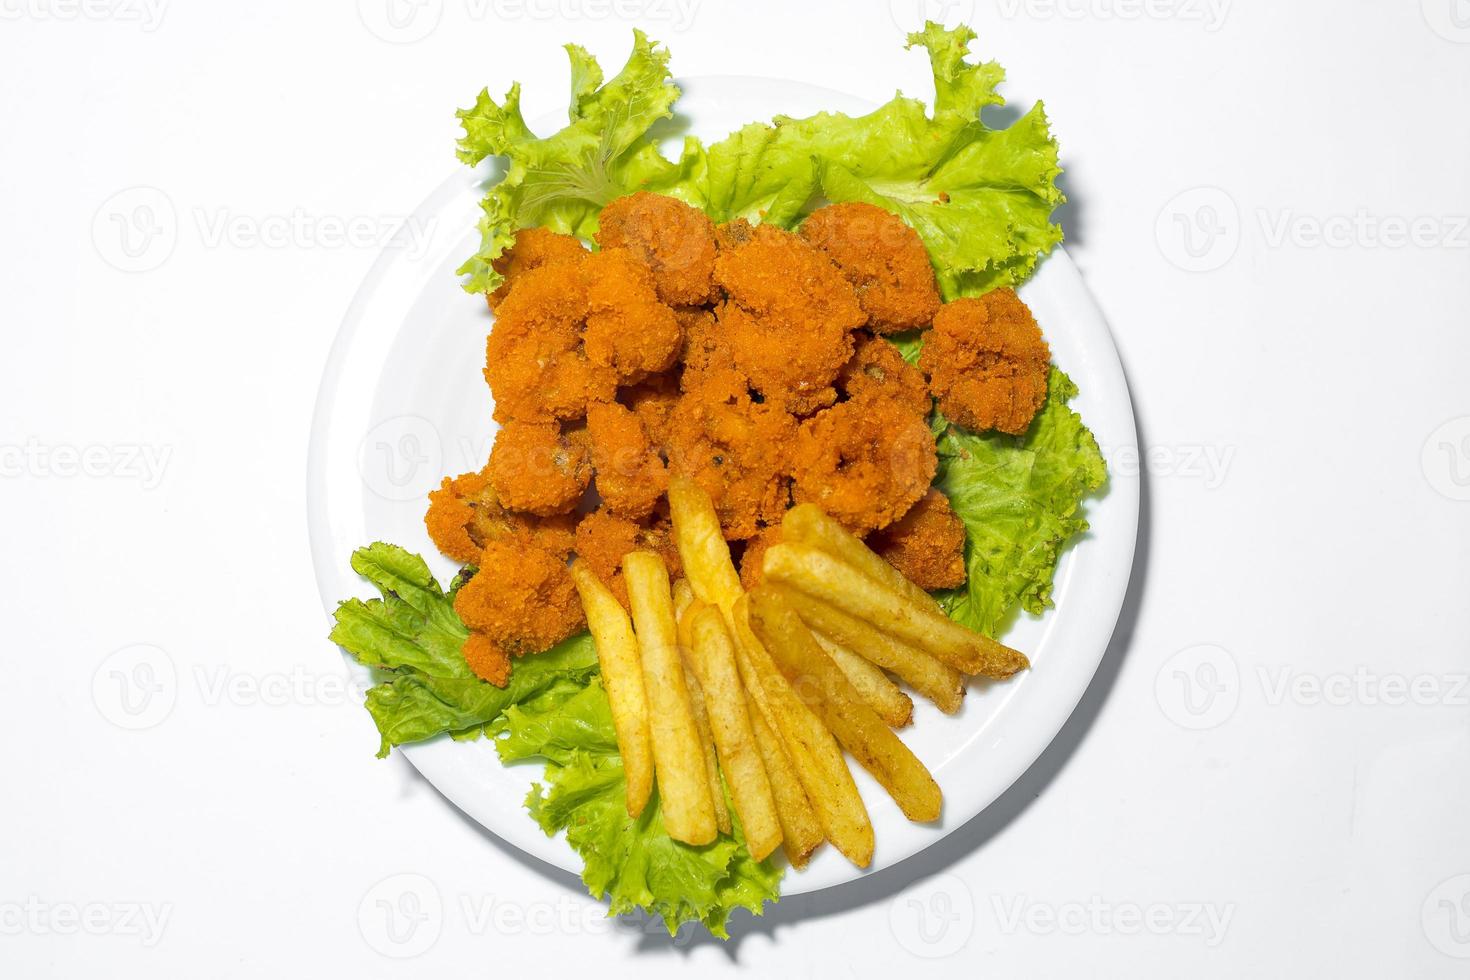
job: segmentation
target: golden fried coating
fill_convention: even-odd
[[[618,401],[633,411],[638,417],[656,448],[662,450],[667,443],[671,415],[680,396],[679,372],[672,370],[651,376],[637,385],[622,388],[618,394]]]
[[[792,498],[797,503],[812,502],[859,535],[888,525],[904,514],[926,492],[937,470],[936,444],[926,421],[894,399],[872,393],[828,408],[800,425],[794,456]]]
[[[580,263],[589,253],[576,237],[557,233],[541,227],[528,227],[515,232],[515,244],[492,262],[492,269],[505,277],[504,282],[486,297],[493,312],[508,294],[522,274],[532,269],[559,262]]]
[[[687,390],[673,412],[668,450],[670,470],[693,478],[711,496],[727,540],[741,540],[755,536],[763,525],[778,522],[789,505],[790,455],[797,428],[796,419],[777,405],[756,402],[744,393],[732,395],[721,385],[696,385]]]
[[[540,516],[547,516],[569,512],[576,506],[593,477],[586,430],[563,431],[557,423],[510,421],[498,432],[485,470],[501,504],[507,508]]]
[[[895,346],[883,338],[860,333],[853,356],[843,368],[837,380],[837,388],[848,398],[857,398],[870,393],[878,393],[895,399],[918,415],[928,416],[931,406],[931,398],[924,375],[919,369],[906,362]]]
[[[977,299],[964,298],[944,305],[935,317],[933,328],[927,334],[919,362],[942,413],[953,422],[972,431],[998,430],[1013,435],[1023,435],[1046,398],[1050,351],[1030,311],[1012,289],[997,289]]]
[[[729,297],[718,309],[719,335],[735,366],[765,400],[801,415],[834,401],[833,382],[853,351],[852,331],[867,319],[851,286],[829,259],[798,237],[777,228],[736,224],[721,235],[721,246],[715,262],[715,279]]]
[[[616,403],[598,403],[589,408],[587,426],[591,444],[592,463],[596,472],[596,488],[607,509],[617,516],[638,520],[646,518],[652,513],[655,504],[668,488],[667,470],[643,421],[634,411]]]
[[[660,554],[668,567],[672,581],[682,573],[682,565],[672,535],[671,522],[665,513],[646,521],[635,521],[616,516],[604,507],[587,515],[577,526],[575,548],[577,556],[588,565],[626,608],[629,604],[621,566],[625,555],[636,550],[650,550]]]
[[[660,300],[672,306],[692,306],[712,302],[716,294],[713,278],[715,251],[714,226],[704,212],[672,197],[644,192],[638,192],[610,202],[600,214],[596,241],[602,249],[627,249],[651,270]]]
[[[919,235],[895,213],[861,201],[828,205],[814,212],[801,224],[800,235],[830,258],[851,284],[874,332],[884,334],[928,326],[941,304],[931,260]]]
[[[565,559],[572,549],[574,522],[570,515],[541,518],[507,511],[500,503],[485,470],[444,479],[440,489],[429,493],[430,506],[424,518],[429,535],[441,552],[461,564],[475,564],[484,548],[489,542],[514,538]]]
[[[513,540],[490,541],[478,559],[479,571],[459,589],[454,602],[455,612],[470,630],[485,634],[490,642],[513,657],[545,651],[586,625],[581,604],[565,560],[555,555]]]
[[[511,669],[510,656],[503,646],[496,644],[487,634],[472,632],[462,647],[462,655],[476,676],[498,687],[505,687],[509,680]]]
[[[744,551],[741,556],[739,571],[742,584],[747,591],[755,589],[763,580],[763,570],[762,563],[766,551],[783,540],[782,528],[781,524],[772,524],[761,531],[758,535],[746,542]]]
[[[629,251],[624,249],[606,249],[588,258],[582,265],[587,284],[588,311],[583,341],[588,361],[611,370],[619,385],[636,383],[648,375],[668,369],[675,363],[682,347],[683,333],[679,320],[672,309],[658,299],[651,272]]]
[[[913,507],[896,522],[870,535],[866,543],[911,581],[927,590],[958,587],[966,581],[964,550],[966,534],[964,524],[954,512],[946,495],[932,487]]]
[[[523,272],[513,290],[498,307],[496,321],[487,342],[485,376],[495,400],[495,418],[503,423],[510,420],[541,421],[582,418],[589,402],[610,400],[617,386],[617,374],[608,364],[589,361],[582,344],[583,326],[589,312],[588,288],[579,264],[554,263]]]

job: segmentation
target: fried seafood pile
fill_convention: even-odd
[[[670,197],[640,192],[611,202],[601,213],[595,253],[573,237],[529,227],[494,265],[506,281],[487,298],[496,315],[484,369],[501,429],[485,468],[447,480],[431,496],[425,525],[443,554],[479,569],[458,593],[454,608],[473,633],[464,653],[477,675],[504,685],[512,657],[546,649],[584,627],[582,608],[565,563],[573,552],[626,603],[619,562],[633,549],[657,550],[678,575],[665,494],[671,472],[690,476],[711,496],[727,540],[744,543],[743,576],[753,585],[763,551],[779,539],[781,517],[795,503],[814,503],[858,534],[914,581],[931,590],[964,582],[964,529],[943,494],[930,489],[938,462],[928,418],[934,398],[947,418],[970,429],[1023,434],[1045,397],[1049,352],[1029,311],[1010,289],[942,305],[927,253],[918,235],[891,212],[859,202],[827,206],[810,215],[796,233],[739,220],[716,228],[701,211]],[[931,327],[917,369],[883,335]]]

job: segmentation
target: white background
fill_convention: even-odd
[[[1069,246],[1114,326],[1149,456],[1134,586],[1102,671],[1058,741],[1002,800],[939,847],[856,886],[785,900],[761,921],[740,916],[730,943],[610,926],[574,879],[524,860],[459,816],[401,760],[378,761],[369,717],[333,683],[343,673],[314,584],[305,525],[306,442],[316,388],[339,320],[391,228],[453,170],[454,108],[522,79],[528,118],[557,108],[566,89],[562,42],[577,40],[615,69],[637,21],[672,48],[676,74],[759,74],[807,81],[882,101],[896,88],[927,98],[924,58],[900,48],[917,0],[819,4],[548,0],[423,0],[393,29],[383,0],[333,4],[0,0],[0,324],[0,513],[5,803],[0,810],[0,975],[20,977],[501,976],[579,969],[604,975],[876,976],[927,969],[953,976],[1463,977],[1470,965],[1470,361],[1470,6],[1462,0],[1267,3],[1263,0],[997,0],[947,5],[981,30],[978,51],[1005,63],[1018,102],[1044,94],[1067,168]],[[141,715],[124,710],[119,677],[163,690]],[[173,216],[173,229],[131,258],[120,246]],[[418,930],[387,932],[418,898]]]

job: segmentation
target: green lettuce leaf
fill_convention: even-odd
[[[584,681],[597,670],[595,647],[585,633],[571,638],[544,653],[518,660],[506,688],[498,688],[475,677],[459,652],[468,632],[453,610],[454,589],[447,593],[440,588],[423,559],[399,547],[379,542],[358,550],[352,557],[352,567],[379,590],[383,598],[365,601],[353,598],[339,604],[330,638],[361,663],[376,670],[384,680],[366,693],[366,706],[381,734],[379,757],[386,756],[393,746],[447,734],[460,738],[475,738],[509,706],[527,700],[564,681]]]
[[[722,836],[706,846],[694,847],[675,841],[664,832],[656,793],[636,821],[626,814],[624,769],[617,748],[609,703],[598,678],[585,685],[563,684],[531,700],[510,708],[491,730],[502,758],[508,762],[535,759],[545,760],[545,783],[534,788],[527,800],[529,811],[549,836],[565,830],[568,842],[584,859],[583,879],[593,897],[608,899],[611,915],[644,909],[660,915],[672,936],[683,922],[699,921],[719,938],[727,938],[728,915],[738,907],[760,915],[765,902],[778,899],[781,870],[771,861],[755,863],[746,849],[737,824],[734,837]]]
[[[704,151],[703,175],[694,178],[705,207],[717,222],[741,216],[791,226],[817,201],[864,201],[895,212],[916,229],[928,247],[944,296],[974,295],[1028,278],[1040,257],[1062,241],[1062,231],[1049,217],[1065,198],[1055,184],[1060,172],[1058,153],[1041,102],[1006,129],[993,129],[979,119],[982,108],[1005,104],[997,90],[1005,74],[996,63],[969,64],[964,59],[975,33],[965,26],[947,30],[932,22],[907,40],[929,52],[936,93],[932,113],[918,100],[898,96],[872,113],[856,118],[838,113],[822,113],[806,118],[777,117],[771,124],[750,124]]]
[[[1093,435],[1068,403],[1079,390],[1065,374],[1053,366],[1050,374],[1047,400],[1024,437],[996,434],[977,435],[944,423],[937,443],[941,461],[935,483],[946,495],[967,529],[966,557],[969,577],[966,586],[938,595],[951,617],[986,634],[997,635],[1017,606],[1036,615],[1050,605],[1053,576],[1064,544],[1089,526],[1079,508],[1082,499],[1106,483],[1106,466]]]
[[[611,199],[642,189],[672,192],[697,162],[695,156],[676,163],[663,158],[648,131],[659,121],[671,117],[679,91],[669,78],[668,53],[636,29],[634,47],[622,71],[604,83],[602,69],[590,54],[576,45],[567,46],[571,67],[570,125],[546,138],[538,138],[527,126],[521,113],[519,84],[512,85],[502,102],[496,103],[485,89],[472,106],[457,113],[466,134],[459,142],[458,157],[472,167],[489,156],[504,157],[504,174],[482,202],[481,247],[458,271],[469,277],[463,287],[470,292],[487,292],[503,280],[490,263],[513,243],[515,230],[535,225],[590,239],[595,231],[598,213]]]

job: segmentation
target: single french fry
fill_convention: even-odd
[[[824,636],[814,633],[815,639],[846,677],[865,703],[874,710],[883,721],[892,728],[904,727],[912,721],[913,700],[893,682],[882,669],[871,662]]]
[[[782,834],[782,848],[788,860],[797,869],[804,867],[817,847],[825,840],[821,825],[801,783],[780,735],[771,728],[763,713],[747,698],[751,726],[770,784],[775,801]]]
[[[924,650],[963,673],[1005,678],[1029,665],[1025,655],[958,624],[942,614],[929,609],[873,579],[841,559],[805,544],[781,543],[766,551],[762,566],[766,578],[829,603],[903,641]]]
[[[655,552],[636,551],[624,556],[623,565],[648,702],[652,748],[665,828],[672,838],[695,846],[711,842],[718,831],[704,755],[680,657],[668,575],[664,562]]]
[[[721,607],[728,619],[734,602],[744,593],[710,496],[688,476],[671,476],[668,494],[675,543],[694,596],[704,602]]]
[[[932,702],[943,712],[953,714],[961,706],[966,690],[963,676],[957,671],[925,652],[901,642],[869,624],[826,603],[798,591],[778,586],[779,590],[813,632],[830,639],[886,670],[891,671],[918,693]]]
[[[907,578],[890,563],[868,547],[863,541],[814,504],[799,504],[785,513],[782,523],[782,539],[810,545],[848,563],[867,576],[906,596],[919,605],[941,615],[943,611],[931,595]]]
[[[742,596],[732,609],[740,639],[736,642],[741,672],[747,691],[766,714],[771,727],[779,732],[804,789],[827,839],[857,867],[866,867],[871,861],[875,841],[871,821],[836,739],[823,722],[799,696],[751,629],[748,598]]]
[[[747,703],[735,661],[734,645],[722,614],[717,608],[701,604],[692,614],[691,630],[693,643],[686,651],[703,690],[713,738],[750,854],[757,860],[763,860],[782,842],[783,833],[770,783],[751,725]]]
[[[681,637],[680,643],[686,684],[696,726],[699,732],[708,778],[711,799],[719,832],[728,835],[733,832],[730,812],[726,797],[706,701],[702,687],[690,662],[688,650]]]
[[[603,685],[607,693],[626,779],[626,804],[629,815],[636,819],[642,812],[650,796],[654,780],[654,761],[651,739],[651,727],[638,644],[629,617],[617,599],[585,562],[578,560],[572,563],[570,571],[581,600],[598,655]]]
[[[762,586],[750,594],[748,615],[754,631],[804,704],[818,715],[841,744],[881,783],[910,821],[925,822],[938,819],[942,809],[942,793],[930,773],[861,696],[841,670],[823,650],[794,609],[776,591]]]
[[[676,621],[681,620],[689,606],[695,599],[692,589],[687,578],[681,577],[673,582],[672,591],[673,605]]]

